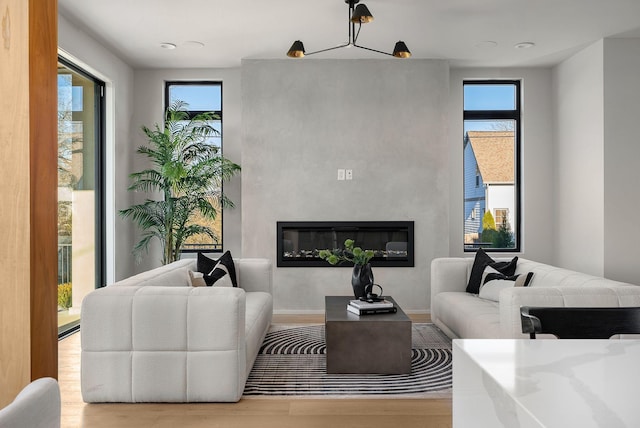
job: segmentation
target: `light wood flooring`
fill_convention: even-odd
[[[451,428],[451,399],[301,399],[257,398],[243,399],[237,403],[167,404],[87,404],[82,401],[80,390],[80,332],[59,341],[59,380],[62,398],[62,427],[119,428],[163,427],[180,428],[192,427],[235,428],[247,427],[274,428],[328,428],[386,428],[390,427],[413,428]],[[292,315],[275,315],[273,323],[323,323],[323,315],[300,316]],[[410,315],[414,322],[429,322],[428,315]]]

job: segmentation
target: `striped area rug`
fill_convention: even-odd
[[[364,374],[326,374],[326,347],[324,339],[324,325],[287,326],[283,325],[273,326],[267,334],[246,384],[244,392],[244,397],[265,396],[273,396],[334,397],[338,396],[391,397],[403,398],[414,397],[450,397],[452,382],[452,356],[450,339],[432,324],[414,323],[412,330],[412,374],[396,375]]]

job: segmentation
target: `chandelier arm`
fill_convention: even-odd
[[[367,50],[386,55],[393,56],[393,54],[370,48],[355,44],[353,44],[353,46],[359,48]]]
[[[358,30],[356,34],[355,32],[355,28],[354,29],[354,35],[353,40],[352,42],[355,47],[355,45],[361,29],[362,23],[359,23]],[[355,27],[355,23],[354,25],[353,23],[354,27]]]
[[[351,17],[354,9],[353,2],[349,2],[348,16],[347,20],[348,26],[348,44],[354,44],[355,42],[354,38],[355,30],[355,24],[351,21]]]
[[[336,49],[343,48],[350,46],[350,43],[346,43],[337,46],[324,49],[308,53],[305,52],[305,56],[311,55],[315,54],[332,50]]]

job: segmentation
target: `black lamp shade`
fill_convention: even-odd
[[[292,58],[300,58],[304,57],[305,52],[303,43],[299,40],[296,40],[292,45],[288,51],[286,55]]]
[[[354,12],[351,18],[351,22],[358,23],[367,23],[372,22],[374,18],[369,10],[366,5],[362,4],[358,4],[355,8]]]
[[[407,58],[411,57],[411,53],[406,45],[403,41],[398,41],[395,45],[393,52],[393,56],[399,58]]]

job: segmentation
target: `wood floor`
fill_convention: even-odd
[[[276,428],[303,427],[316,428],[387,428],[391,426],[401,428],[451,428],[451,399],[297,399],[251,398],[235,403],[169,404],[87,404],[82,401],[80,390],[80,332],[59,341],[59,380],[62,398],[62,427],[119,428],[163,427],[180,428],[192,427],[235,428],[245,427]],[[275,315],[273,323],[323,323],[322,316],[289,316]],[[429,322],[428,315],[412,316],[413,322]]]

